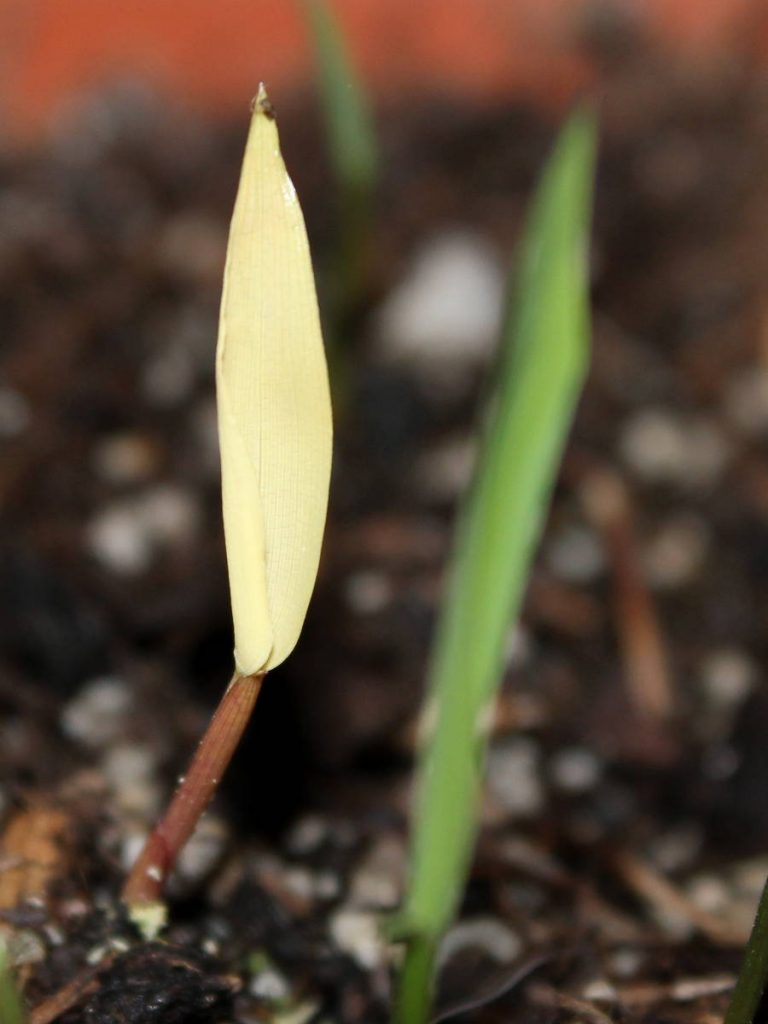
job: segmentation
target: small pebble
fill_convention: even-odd
[[[386,945],[379,930],[379,920],[376,914],[343,907],[334,914],[330,921],[330,934],[337,947],[351,956],[359,965],[367,970],[372,970],[386,961]]]
[[[195,377],[195,367],[190,352],[181,344],[168,344],[146,367],[143,376],[143,393],[152,404],[159,406],[173,406],[184,400],[191,392]]]
[[[731,897],[727,887],[723,883],[721,879],[709,874],[698,874],[688,881],[685,888],[688,896],[695,905],[703,911],[714,914],[722,914],[728,910],[731,901]]]
[[[702,831],[699,825],[692,823],[685,823],[676,828],[662,832],[653,839],[649,845],[648,854],[655,865],[664,875],[692,867],[700,853],[703,841]]]
[[[702,571],[710,547],[710,530],[702,520],[694,516],[682,515],[666,521],[646,545],[642,554],[647,578],[652,587],[659,589],[673,589],[685,586],[694,580]]]
[[[525,737],[516,737],[495,743],[490,750],[488,765],[488,784],[491,794],[512,817],[530,817],[541,811],[544,796],[540,772],[539,748],[534,741]]]
[[[467,232],[449,232],[431,239],[417,252],[400,283],[388,297],[378,312],[377,325],[383,352],[387,358],[404,362],[429,375],[445,363],[456,365],[488,360],[494,351],[502,308],[504,279],[497,257],[484,238]]]
[[[209,381],[211,368],[212,342],[217,332],[217,316],[214,304],[190,299],[154,316],[146,326],[147,342],[155,356],[147,362],[142,381],[143,394],[149,403],[165,409],[177,406],[190,397],[200,381]]]
[[[499,920],[491,917],[478,917],[463,920],[451,928],[441,943],[437,962],[442,965],[467,948],[471,948],[483,951],[500,964],[513,962],[520,954],[523,947],[522,938]]]
[[[271,1002],[276,1002],[284,1000],[290,995],[290,987],[285,977],[274,968],[269,968],[259,972],[251,981],[249,988],[250,993],[256,998]]]
[[[120,862],[124,871],[128,871],[136,861],[143,850],[147,837],[147,832],[143,829],[129,827],[123,838],[120,850]]]
[[[88,965],[93,966],[100,964],[110,951],[109,945],[106,941],[105,943],[100,943],[90,948],[86,954],[85,960]]]
[[[148,569],[158,551],[179,544],[189,543],[197,531],[199,524],[199,506],[194,496],[185,489],[167,484],[150,489],[139,496],[115,501],[102,509],[86,528],[86,541],[91,551],[105,567],[123,575],[138,575]]]
[[[43,930],[46,940],[49,945],[54,947],[63,945],[67,938],[66,934],[58,924],[48,922],[43,926]]]
[[[59,903],[59,909],[64,919],[80,919],[86,917],[91,910],[91,906],[90,901],[76,897],[72,897]]]
[[[509,669],[519,669],[529,662],[533,654],[534,643],[529,630],[521,623],[517,623],[507,634],[504,651],[505,666]]]
[[[153,752],[145,746],[137,744],[118,744],[108,746],[102,764],[104,774],[115,796],[120,809],[128,814],[134,814],[145,819],[153,817],[159,810],[161,795],[156,779],[156,758]]]
[[[581,525],[569,525],[555,534],[546,545],[545,556],[548,567],[556,577],[574,584],[588,584],[600,577],[605,567],[605,558],[603,548],[599,538],[592,529]]]
[[[645,953],[635,948],[628,947],[615,950],[607,957],[612,976],[625,980],[636,976],[645,962]]]
[[[575,794],[587,792],[597,784],[602,774],[602,764],[596,755],[591,751],[582,747],[571,747],[562,749],[553,755],[549,763],[549,773],[554,785],[562,791]]]
[[[646,409],[635,414],[625,425],[618,442],[623,461],[642,479],[650,483],[664,483],[675,484],[695,490],[712,486],[718,481],[726,467],[731,454],[730,445],[714,422],[702,417],[687,419],[659,409]]]
[[[338,899],[341,892],[341,881],[338,875],[330,870],[316,871],[314,878],[314,891],[317,898],[322,901],[330,901]]]
[[[372,615],[381,612],[391,603],[393,596],[393,588],[390,580],[383,572],[376,570],[363,570],[350,575],[347,579],[345,585],[345,595],[347,603],[352,611],[360,615]]]
[[[15,928],[8,931],[3,927],[0,931],[0,940],[5,939],[4,943],[6,947],[8,960],[11,966],[16,967],[40,963],[46,958],[47,952],[43,939],[34,930],[22,928]]]
[[[287,890],[307,904],[311,904],[314,900],[316,894],[314,873],[307,868],[295,866],[284,869],[282,877],[282,883]]]
[[[720,995],[726,993],[730,995],[734,989],[735,976],[730,973],[702,978],[698,977],[677,979],[672,985],[670,992],[671,998],[684,1004],[699,999]]]
[[[683,475],[686,456],[686,445],[683,431],[675,419],[663,410],[647,409],[637,413],[626,422],[619,438],[620,449],[624,462],[642,478],[651,481],[675,481]]]
[[[137,434],[116,434],[101,440],[95,448],[92,455],[92,465],[98,476],[106,482],[116,485],[134,484],[144,482],[159,468],[159,452],[149,439]]]
[[[165,484],[148,491],[141,498],[139,507],[141,515],[151,536],[153,543],[168,544],[189,541],[196,532],[199,524],[199,508],[195,497],[186,489],[169,484]]]
[[[613,1002],[617,1001],[619,997],[616,988],[609,982],[605,979],[595,979],[585,985],[582,991],[582,996],[586,1001],[607,1002]]]
[[[747,437],[758,437],[768,433],[768,370],[759,366],[753,366],[735,376],[726,386],[724,398],[724,412],[731,423]]]
[[[687,445],[687,456],[683,482],[692,489],[709,488],[718,483],[732,457],[732,446],[715,421],[702,418],[692,421],[687,427],[686,433]]]
[[[186,892],[199,886],[211,873],[220,862],[228,846],[230,835],[228,826],[221,817],[208,813],[200,820],[191,837],[180,853],[171,881],[170,888],[173,893]]]
[[[753,900],[757,900],[762,892],[768,873],[768,856],[759,856],[736,864],[731,872],[733,884],[739,894]]]
[[[753,660],[743,651],[737,648],[722,648],[708,653],[701,666],[701,677],[705,693],[713,706],[722,709],[731,708],[743,702],[752,690],[757,676],[757,669]]]
[[[299,819],[290,831],[286,840],[286,847],[289,853],[294,856],[306,856],[317,850],[327,840],[329,833],[329,825],[324,819],[316,815],[308,815]]]
[[[674,908],[664,905],[654,904],[649,910],[651,916],[662,931],[675,941],[680,941],[690,938],[695,931],[695,927],[687,912],[679,912]]]
[[[90,682],[81,689],[75,698],[68,703],[63,710],[61,720],[62,729],[68,737],[97,750],[112,743],[123,733],[129,719],[133,701],[131,692],[123,681],[114,677],[101,677]]]
[[[91,553],[107,568],[122,575],[137,575],[148,569],[152,559],[152,546],[149,534],[136,511],[135,502],[115,503],[104,507],[86,527],[86,540]]]
[[[319,1007],[316,1003],[309,1001],[305,1001],[300,1004],[293,1006],[288,1009],[275,1012],[272,1018],[272,1024],[307,1024],[311,1021],[317,1020],[319,1024],[321,1023],[317,1016]]]
[[[353,874],[350,884],[350,899],[355,905],[363,908],[385,910],[394,908],[399,902],[401,897],[405,870],[405,851],[401,840],[398,836],[385,835],[376,839]]]
[[[418,492],[430,501],[451,502],[465,492],[470,483],[476,462],[477,446],[475,438],[462,436],[444,440],[430,448],[417,460],[413,474],[413,485]]]

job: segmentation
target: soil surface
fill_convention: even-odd
[[[525,107],[461,108],[436,98],[380,112],[383,162],[371,265],[363,299],[337,331],[341,361],[332,506],[320,579],[300,648],[267,682],[252,725],[215,804],[185,855],[170,890],[170,926],[161,943],[142,946],[116,901],[123,875],[192,751],[231,672],[231,636],[220,520],[212,361],[223,254],[245,128],[195,121],[134,88],[96,98],[34,155],[0,157],[0,496],[4,528],[0,540],[0,912],[34,1024],[324,1022],[375,1024],[388,1018],[394,955],[376,929],[402,894],[411,774],[422,688],[456,505],[471,473],[472,442],[493,355],[492,313],[530,194],[557,125]],[[768,228],[766,84],[729,65],[678,73],[627,39],[598,40],[605,81],[594,250],[594,360],[519,627],[511,633],[506,676],[495,721],[478,849],[460,920],[446,940],[436,1021],[714,1024],[721,1019],[768,864],[766,617],[768,613]],[[335,199],[314,106],[276,99],[287,161],[302,199],[320,272],[332,264]],[[452,322],[425,321],[437,281],[467,297]]]

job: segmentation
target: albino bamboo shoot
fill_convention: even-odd
[[[223,288],[216,365],[223,513],[234,632],[235,675],[163,819],[150,836],[126,883],[123,898],[146,933],[157,931],[165,917],[161,891],[179,853],[208,804],[246,726],[266,672],[281,663],[292,651],[300,634],[317,573],[326,515],[331,462],[332,428],[328,379],[312,267],[301,208],[281,155],[273,109],[262,85],[256,97],[230,231]]]

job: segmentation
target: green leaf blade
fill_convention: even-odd
[[[341,405],[344,398],[344,381],[347,369],[340,339],[345,335],[348,322],[361,307],[370,283],[373,252],[372,227],[379,166],[379,153],[376,134],[365,89],[355,70],[341,26],[326,0],[303,0],[303,8],[312,40],[324,126],[334,183],[337,228],[333,251],[323,274],[324,312],[325,331],[336,397]]]
[[[322,0],[305,0],[305,8],[312,33],[316,64],[320,85],[320,96],[334,171],[343,188],[367,194],[372,190],[378,167],[378,148],[365,93],[351,60],[342,31],[327,3]]]
[[[724,1024],[752,1024],[759,1009],[768,984],[768,882],[766,882],[759,901],[752,930],[747,943],[744,958],[728,1008],[724,1018]]]
[[[13,979],[4,940],[0,937],[0,1024],[25,1024],[26,1016],[21,999]]]
[[[486,422],[477,473],[459,520],[455,552],[431,664],[427,718],[434,718],[420,767],[408,895],[400,918],[403,934],[436,945],[454,915],[462,890],[476,831],[476,811],[486,750],[486,725],[502,675],[504,645],[509,628],[518,616],[536,542],[543,524],[563,448],[585,376],[589,353],[587,248],[595,147],[595,123],[589,112],[578,111],[564,128],[538,188],[522,246],[517,281],[504,326],[496,392]],[[406,1005],[421,1005],[414,980],[401,995],[399,1020],[417,1024]]]

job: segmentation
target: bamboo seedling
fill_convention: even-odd
[[[287,658],[297,641],[316,578],[326,514],[331,463],[332,427],[328,380],[311,261],[301,209],[281,155],[273,109],[262,85],[254,106],[227,248],[216,360],[217,402],[221,459],[223,516],[235,643],[233,678],[166,812],[150,836],[124,887],[123,898],[133,917],[148,934],[160,928],[164,919],[163,887],[179,853],[211,799],[249,719],[266,673]]]
[[[336,188],[338,232],[328,280],[330,321],[335,335],[347,317],[357,306],[365,289],[371,254],[371,224],[379,161],[377,139],[365,90],[355,69],[343,31],[326,0],[305,0],[303,5],[311,35],[328,151]]]
[[[587,365],[589,335],[587,254],[596,130],[591,116],[584,111],[576,113],[565,127],[542,178],[524,238],[514,290],[503,332],[500,366],[475,478],[460,518],[446,596],[431,661],[425,721],[428,734],[419,765],[408,886],[404,905],[391,931],[406,944],[394,1015],[395,1024],[424,1024],[429,1016],[438,943],[456,913],[472,851],[490,714],[502,676],[504,640],[519,613],[524,587]]]

